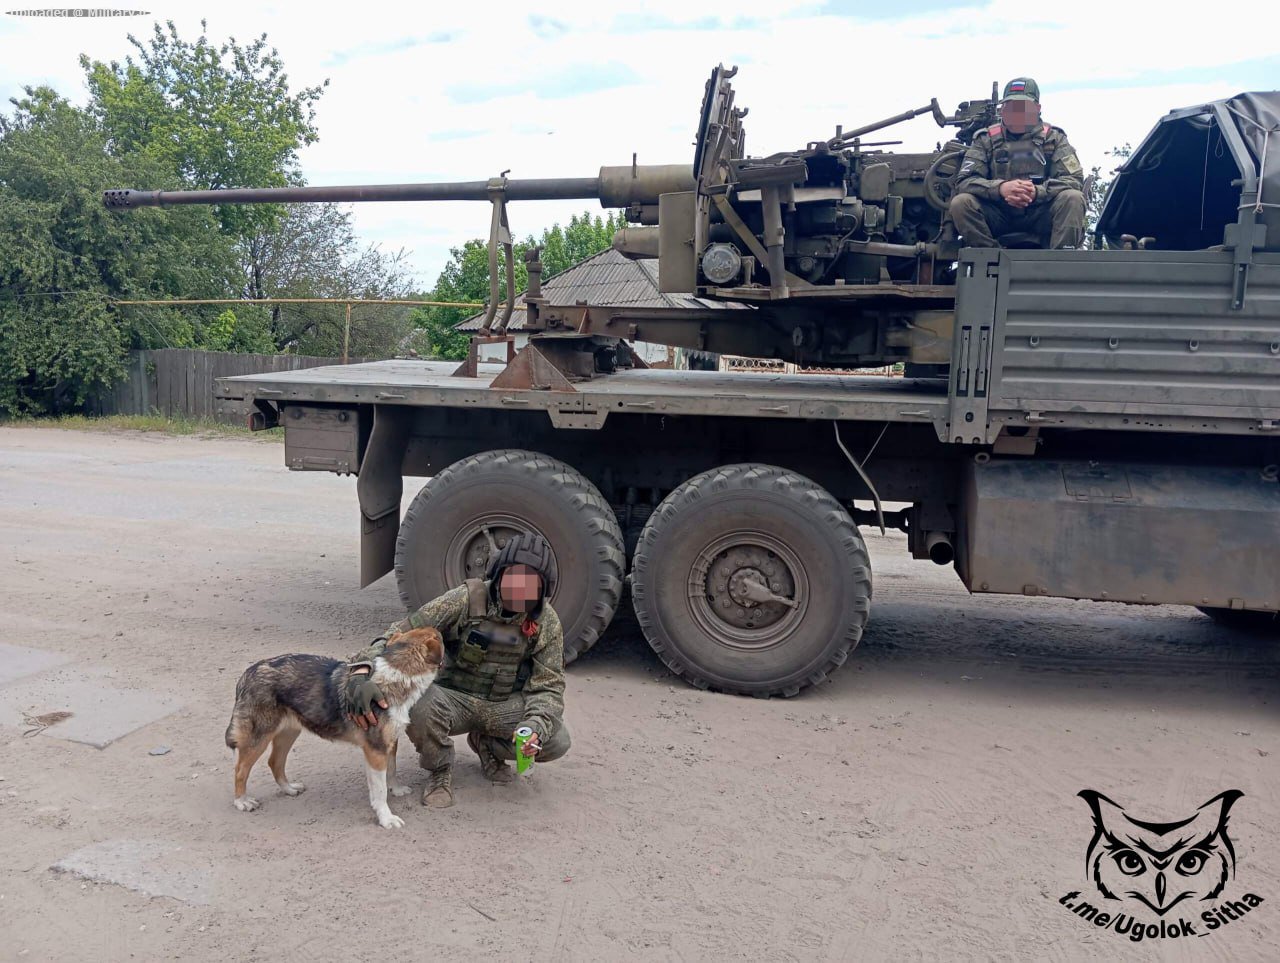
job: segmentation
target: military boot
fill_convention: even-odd
[[[451,787],[451,767],[442,767],[442,768],[429,771],[429,778],[428,785],[423,797],[423,805],[433,808],[441,809],[451,807],[454,803]]]
[[[509,783],[514,779],[514,774],[504,761],[498,759],[487,742],[487,738],[483,736],[478,732],[470,732],[467,737],[468,746],[478,755],[482,767],[482,771],[486,778],[496,783]]]

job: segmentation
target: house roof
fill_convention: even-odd
[[[600,305],[631,305],[645,307],[688,307],[718,309],[744,307],[739,303],[697,298],[690,295],[660,293],[658,289],[658,263],[655,259],[632,260],[610,248],[591,256],[542,283],[542,295],[553,305],[571,305],[581,302]],[[527,320],[523,293],[517,297],[508,331],[523,330]],[[457,323],[455,330],[471,332],[479,330],[484,316],[482,312]]]

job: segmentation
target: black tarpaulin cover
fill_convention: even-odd
[[[1255,178],[1261,173],[1260,201],[1265,205],[1257,218],[1267,225],[1267,250],[1280,250],[1280,91],[1240,94],[1228,99],[1170,113],[1158,123],[1119,170],[1107,197],[1095,231],[1106,236],[1111,244],[1118,244],[1121,233],[1156,238],[1155,247],[1166,250],[1195,250],[1223,244],[1225,226],[1237,222],[1242,188],[1231,183],[1241,177],[1244,164]],[[1243,163],[1238,161],[1232,150],[1232,140],[1244,151]],[[1231,128],[1225,132],[1219,125],[1225,122]]]

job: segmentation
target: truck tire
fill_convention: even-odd
[[[521,450],[493,450],[463,459],[433,476],[412,501],[399,528],[394,563],[400,597],[410,612],[470,577],[483,577],[491,554],[517,531],[534,531],[548,540],[556,559],[560,580],[550,601],[564,626],[564,662],[569,663],[597,641],[611,620],[621,597],[625,561],[622,538],[615,515],[596,487],[569,465],[539,453]]]
[[[849,514],[832,496],[809,479],[779,467],[757,464],[737,464],[706,471],[683,484],[667,497],[647,522],[633,559],[631,588],[637,619],[650,645],[672,671],[697,687],[741,694],[792,696],[841,665],[861,637],[869,615],[872,590],[870,562],[864,542]],[[766,588],[771,599],[758,598]]]
[[[1274,612],[1208,607],[1198,607],[1200,611],[1224,627],[1253,634],[1280,636],[1280,614]]]

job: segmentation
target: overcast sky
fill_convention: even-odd
[[[0,16],[0,90],[6,102],[26,85],[46,83],[78,103],[87,97],[77,55],[122,60],[131,50],[126,34],[149,37],[153,21],[174,19],[183,38],[195,39],[205,18],[211,40],[249,39],[264,32],[281,54],[295,88],[331,80],[316,110],[320,140],[300,155],[305,179],[315,185],[483,179],[510,168],[510,177],[592,176],[601,164],[650,163],[689,163],[703,84],[715,64],[738,65],[737,104],[751,108],[745,126],[752,155],[794,149],[847,128],[939,99],[944,109],[989,92],[992,82],[1029,73],[1040,84],[1045,119],[1067,130],[1086,167],[1109,164],[1102,152],[1127,140],[1137,144],[1162,112],[1247,90],[1275,89],[1280,72],[1276,43],[1280,7],[1274,0],[1221,3],[1077,2],[1057,5],[995,0],[963,6],[937,0],[872,3],[859,0],[775,0],[606,2],[512,3],[364,2],[297,5],[251,2],[160,3],[139,0],[111,5],[150,11],[146,17],[67,20]],[[391,250],[406,248],[420,286],[431,287],[451,248],[488,231],[484,204],[357,204],[354,223],[361,237]],[[596,202],[530,202],[511,206],[513,232],[529,235]],[[907,149],[928,150],[945,135],[926,116],[892,129]],[[7,0],[6,10],[68,4],[74,0]]]

